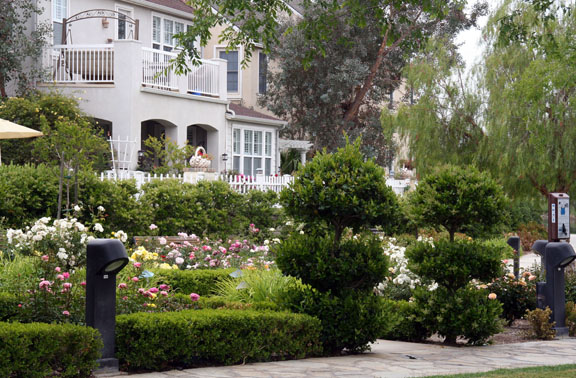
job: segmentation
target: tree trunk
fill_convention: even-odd
[[[62,198],[63,194],[63,189],[64,169],[64,153],[62,153],[60,164],[59,186],[58,197],[58,199],[57,219],[61,219]]]
[[[5,78],[4,74],[0,74],[0,96],[3,98],[8,98],[5,86]]]
[[[77,205],[79,201],[79,191],[78,172],[79,168],[77,162],[74,169],[74,181],[75,179],[74,186],[74,205]]]

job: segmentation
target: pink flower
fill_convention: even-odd
[[[47,280],[44,280],[39,283],[39,288],[42,289],[47,289],[51,286],[51,282]]]
[[[118,286],[119,289],[125,289],[127,288],[127,284],[125,283],[120,283]]]
[[[190,253],[189,258],[189,259],[194,260],[196,257],[194,253]]]
[[[191,293],[190,295],[190,299],[194,302],[199,300],[200,296],[199,295],[195,293]]]
[[[159,289],[155,287],[153,287],[148,290],[150,293],[155,293],[159,292]]]
[[[166,291],[162,291],[161,290],[160,295],[164,296],[168,296],[168,292]]]
[[[127,300],[128,298],[129,297],[126,296],[122,297],[122,300]]]
[[[490,293],[488,296],[489,299],[491,300],[495,300],[497,297],[498,296],[494,293]]]
[[[134,282],[138,282],[139,280],[139,278],[137,277],[133,277],[131,280]]]
[[[18,304],[18,307],[21,308],[22,306],[22,304]]]
[[[62,281],[64,280],[64,276],[61,274],[60,274],[56,276],[57,279]]]
[[[87,282],[83,281],[79,284],[84,287],[86,286],[86,283]]]
[[[56,267],[55,270],[56,272],[60,273],[61,272],[61,268],[60,267]]]
[[[205,251],[210,251],[213,249],[209,246],[205,245],[201,247],[203,248],[202,249]]]
[[[135,268],[140,268],[142,264],[143,263],[137,262],[136,262],[133,264]]]
[[[70,277],[70,273],[66,272],[65,272],[62,274],[66,280],[67,279]]]
[[[150,230],[154,230],[158,228],[155,224],[150,224],[149,228]]]
[[[140,288],[138,289],[138,293],[143,294],[145,294],[146,291],[144,290],[146,289]]]
[[[167,290],[171,287],[170,286],[165,284],[161,284],[160,286],[159,284],[159,288],[162,290]]]
[[[164,237],[160,237],[158,240],[158,241],[160,245],[164,245],[168,242],[167,241]]]
[[[68,311],[64,311],[61,313],[65,316],[70,316],[70,312]]]
[[[214,259],[209,261],[211,262],[209,263],[210,267],[214,267],[218,265],[218,260]]]
[[[530,280],[528,281],[532,281],[536,279],[538,277],[534,275],[530,275],[528,279]]]
[[[72,283],[67,282],[63,284],[63,286],[64,290],[68,290],[72,287]]]
[[[49,260],[49,256],[48,255],[44,255],[40,258],[44,261],[48,261]]]

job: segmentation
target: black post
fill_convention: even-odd
[[[508,238],[507,242],[514,250],[514,262],[513,271],[516,279],[519,279],[520,275],[519,270],[520,264],[519,259],[520,261],[520,238],[517,236],[512,236]]]

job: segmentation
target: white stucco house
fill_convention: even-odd
[[[266,56],[260,51],[254,52],[252,62],[245,68],[240,67],[243,51],[226,51],[226,46],[218,45],[216,34],[210,44],[202,50],[202,65],[193,67],[187,75],[177,75],[168,68],[177,46],[173,35],[183,31],[191,24],[193,10],[181,0],[38,0],[45,10],[36,22],[47,22],[53,25],[54,33],[42,60],[49,76],[40,86],[47,89],[55,88],[63,93],[81,97],[81,106],[85,112],[94,117],[112,139],[128,141],[116,148],[116,158],[124,162],[123,169],[136,169],[139,151],[145,149],[143,141],[150,136],[165,136],[180,145],[203,146],[213,157],[211,169],[217,172],[234,171],[247,175],[274,175],[280,166],[279,147],[279,130],[287,124],[257,108],[257,95],[266,89]]]

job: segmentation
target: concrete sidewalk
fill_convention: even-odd
[[[197,377],[388,377],[392,378],[411,377],[420,377],[430,375],[482,372],[502,368],[513,368],[550,365],[571,364],[576,363],[576,338],[549,341],[540,341],[512,344],[469,347],[449,347],[437,345],[380,340],[372,346],[372,351],[359,355],[336,357],[315,358],[299,360],[259,363],[221,367],[213,367],[138,374],[138,378]],[[124,373],[119,375],[104,375],[108,377],[128,377],[132,375]]]

